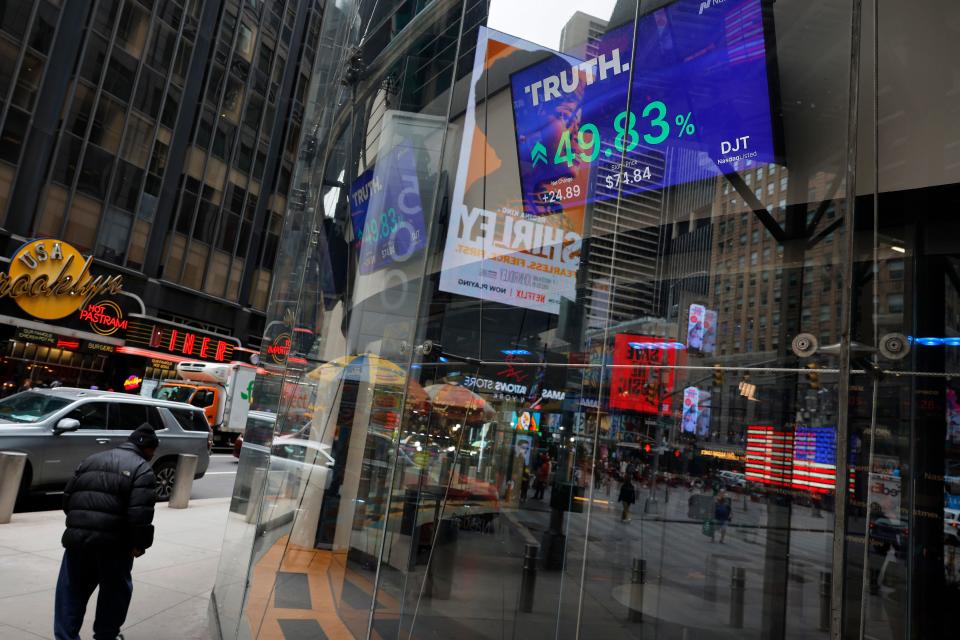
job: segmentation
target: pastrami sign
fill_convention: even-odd
[[[121,293],[122,289],[122,275],[96,276],[90,273],[93,257],[84,258],[74,247],[63,241],[46,239],[33,241],[24,245],[12,256],[7,273],[0,273],[0,299],[10,297],[26,313],[37,318],[47,320],[60,319],[69,316],[97,296]]]

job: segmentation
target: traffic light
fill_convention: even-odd
[[[715,387],[723,387],[724,377],[723,370],[720,365],[716,364],[713,370],[713,383]]]
[[[675,449],[673,453],[674,457],[676,458],[680,458],[681,454],[681,452],[679,449]]]
[[[806,365],[808,370],[806,377],[809,384],[811,388],[816,390],[820,388],[820,382],[819,375],[817,371],[817,365],[815,362],[811,362]]]
[[[646,443],[644,446],[644,450],[646,453],[650,453],[652,451],[652,447],[650,443]]]

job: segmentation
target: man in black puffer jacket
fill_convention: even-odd
[[[155,477],[149,462],[159,444],[155,431],[146,424],[133,431],[126,443],[117,448],[90,456],[81,463],[65,489],[64,506],[67,527],[61,540],[65,550],[56,590],[54,631],[56,640],[78,640],[88,600],[96,587],[100,588],[93,631],[95,640],[123,638],[118,632],[126,617],[132,593],[131,571],[134,557],[140,557],[153,542],[153,518],[155,499]]]

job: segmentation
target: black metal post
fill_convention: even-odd
[[[832,572],[822,572],[820,574],[819,599],[819,623],[818,627],[820,631],[830,631],[831,612],[832,576]]]
[[[643,591],[646,580],[646,560],[641,558],[634,558],[632,567],[630,593],[630,601],[628,618],[630,622],[643,622]]]
[[[704,577],[704,592],[703,597],[706,602],[715,602],[717,599],[717,559],[712,553],[707,556]]]
[[[731,577],[730,619],[730,626],[738,629],[743,628],[744,610],[745,574],[745,569],[742,567],[733,567]]]
[[[532,612],[535,592],[537,568],[536,568],[540,546],[536,544],[526,544],[524,553],[522,575],[520,598],[520,610],[527,613]]]
[[[443,519],[435,524],[438,528],[436,535],[426,578],[427,583],[424,587],[424,596],[434,599],[449,599],[452,592],[453,571],[457,553],[458,524],[454,519]]]

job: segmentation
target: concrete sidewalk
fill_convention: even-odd
[[[127,640],[206,640],[209,636],[207,629],[207,610],[210,592],[214,583],[230,498],[193,500],[187,510],[171,510],[164,504],[157,505],[154,523],[156,528],[155,542],[145,555],[135,561],[133,570],[134,586],[133,597],[123,632]],[[60,511],[14,514],[12,522],[0,527],[0,636],[3,640],[50,639],[53,633],[54,592],[63,551],[59,541],[64,528],[64,514]],[[82,637],[92,638],[96,593],[88,606]]]

